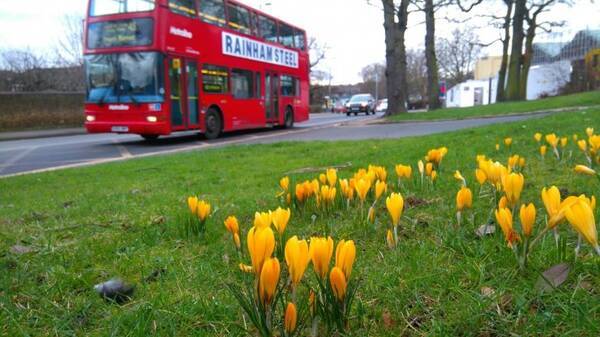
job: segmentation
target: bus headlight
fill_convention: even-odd
[[[158,120],[159,119],[155,116],[148,116],[147,119],[148,122],[153,123],[157,122]]]
[[[96,120],[95,116],[91,115],[87,115],[86,117],[86,121],[89,122],[94,122]]]

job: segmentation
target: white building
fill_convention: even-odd
[[[496,102],[497,80],[496,78],[486,80],[470,80],[456,85],[448,90],[446,97],[446,107],[467,107],[481,105],[485,105]]]
[[[557,61],[557,62],[534,65],[530,67],[527,84],[527,100],[535,100],[545,96],[551,96],[559,94],[559,89],[569,82],[572,69],[571,65],[569,61]]]

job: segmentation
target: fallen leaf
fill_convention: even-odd
[[[483,237],[487,235],[491,235],[495,233],[496,229],[497,228],[493,225],[488,225],[483,225],[478,228],[475,232],[475,234],[479,237]]]
[[[536,284],[536,289],[542,292],[551,291],[559,286],[565,282],[567,278],[570,271],[570,266],[566,263],[561,263],[550,268],[544,272],[540,276]]]
[[[495,294],[495,290],[493,288],[487,287],[482,287],[481,290],[481,294],[485,297],[491,297]]]
[[[389,311],[385,310],[382,314],[382,319],[386,328],[391,328],[395,326],[396,325],[396,321],[392,319],[391,315]]]
[[[15,245],[10,248],[10,252],[14,254],[18,254],[18,255],[30,253],[34,251],[33,248],[29,247],[30,246],[25,246],[17,244],[18,245]]]

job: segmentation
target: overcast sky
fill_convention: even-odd
[[[360,81],[359,72],[365,65],[385,60],[385,50],[381,1],[371,0],[371,6],[364,0],[303,0],[299,1],[283,0],[241,0],[241,2],[256,8],[262,7],[264,11],[307,30],[308,34],[317,38],[319,42],[328,46],[327,58],[318,68],[333,73],[333,83],[352,83]],[[0,48],[29,48],[40,50],[51,48],[61,33],[61,18],[66,14],[74,14],[83,15],[87,6],[87,0],[0,0]],[[600,0],[573,0],[577,4],[572,7],[558,6],[545,15],[544,19],[567,20],[568,29],[561,39],[567,39],[573,32],[587,27],[600,29]],[[407,48],[422,48],[424,37],[423,17],[418,13],[410,15]],[[446,36],[459,24],[447,22],[443,17],[464,19],[466,17],[455,10],[437,12],[438,19],[436,28],[438,36]],[[493,29],[482,19],[473,19],[461,26],[470,25],[476,27],[482,42],[491,42],[499,37],[497,29]],[[483,8],[479,11],[502,16],[501,0],[497,0],[497,7],[491,6]],[[499,47],[497,43],[484,51],[488,54],[495,55],[499,53]],[[540,40],[561,37],[553,36],[540,36]]]

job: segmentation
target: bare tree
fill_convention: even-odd
[[[56,43],[55,51],[58,64],[65,66],[79,66],[83,65],[83,49],[84,21],[82,17],[77,15],[64,15],[61,21],[63,28],[62,34]]]
[[[505,90],[506,86],[506,79],[508,64],[508,60],[509,56],[508,54],[510,43],[510,37],[511,17],[514,4],[514,0],[504,0],[506,7],[506,13],[504,17],[502,27],[504,32],[502,40],[503,50],[502,58],[498,76],[496,102],[503,102],[506,98],[506,94]]]
[[[388,103],[388,108],[385,115],[391,115],[406,112],[407,92],[407,63],[406,58],[405,35],[408,25],[408,7],[411,0],[401,0],[397,7],[393,0],[382,0],[384,19],[384,23],[386,50],[386,80]]]
[[[43,69],[48,67],[48,63],[46,59],[43,55],[37,54],[29,49],[20,50],[16,49],[0,51],[0,63],[2,68],[7,74],[11,74],[10,79],[5,85],[10,91],[35,91],[44,89],[46,86]]]
[[[423,50],[409,50],[407,53],[407,62],[408,100],[409,106],[417,106],[421,107],[424,106],[427,99],[428,86],[427,85],[427,69],[426,58]]]
[[[362,68],[362,69],[360,74],[362,78],[365,89],[376,96],[376,100],[380,98],[382,92],[387,92],[385,77],[386,65],[381,63],[374,63]]]
[[[314,69],[320,62],[326,58],[326,53],[329,48],[326,44],[320,44],[315,37],[310,37],[308,44],[308,48],[310,55],[310,70]]]
[[[477,34],[475,34],[473,27],[465,26],[462,28],[457,28],[451,32],[451,38],[438,38],[437,45],[437,54],[438,60],[442,73],[446,79],[449,87],[462,82],[472,77],[472,73],[474,65],[481,51],[481,44]]]

